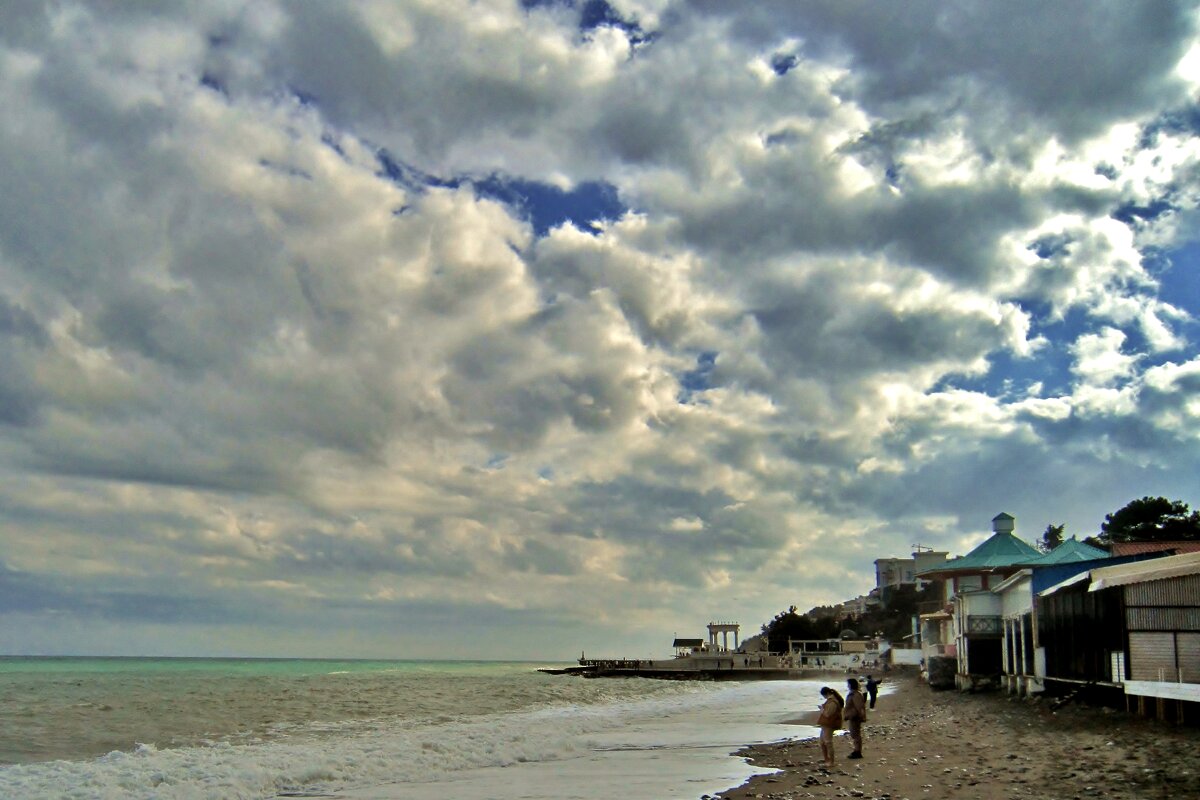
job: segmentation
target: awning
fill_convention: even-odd
[[[1165,579],[1195,574],[1200,574],[1200,552],[1158,558],[1091,570],[1092,581],[1088,591],[1096,591],[1117,586]]]
[[[947,620],[953,618],[951,613],[943,611],[928,613],[919,615],[919,619],[932,621],[941,620]]]

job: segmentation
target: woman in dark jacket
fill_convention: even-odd
[[[866,697],[859,689],[858,681],[853,678],[847,679],[848,693],[845,702],[844,720],[852,743],[852,751],[848,758],[853,759],[862,759],[862,725],[867,719],[867,704]]]

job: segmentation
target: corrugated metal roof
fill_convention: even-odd
[[[918,574],[922,577],[966,571],[986,570],[1023,564],[1041,555],[1035,548],[1007,532],[997,532],[965,556],[951,560]]]
[[[1079,541],[1073,536],[1052,550],[1037,557],[1023,562],[1024,566],[1045,566],[1107,558],[1110,554],[1105,551]]]
[[[1090,592],[1116,586],[1170,578],[1200,573],[1200,552],[1195,552],[1091,570]]]
[[[1174,541],[1150,541],[1122,542],[1112,543],[1112,555],[1117,556],[1156,552],[1167,550],[1174,550],[1178,553],[1200,552],[1200,541],[1178,540]]]

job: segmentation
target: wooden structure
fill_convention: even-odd
[[[1154,558],[1088,570],[1041,593],[1038,635],[1045,644],[1047,681],[1082,683],[1121,689],[1129,708],[1167,720],[1200,719],[1200,552]]]

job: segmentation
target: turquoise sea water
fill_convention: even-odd
[[[593,786],[612,761],[630,764],[633,752],[652,753],[642,797],[692,796],[689,776],[716,769],[703,785],[708,791],[739,783],[748,770],[728,754],[742,743],[780,738],[792,732],[770,728],[796,707],[789,698],[796,688],[781,684],[715,684],[630,680],[595,680],[539,674],[534,663],[406,661],[0,657],[0,797],[43,798],[271,798],[286,792],[318,792],[347,797],[453,796],[458,797],[608,797],[612,786]]]

